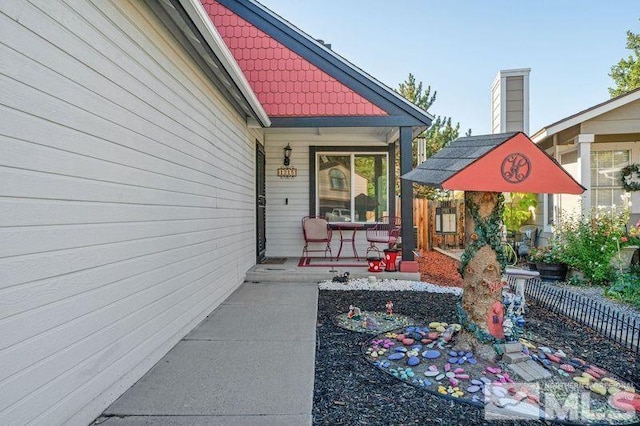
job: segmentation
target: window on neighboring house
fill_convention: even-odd
[[[609,212],[613,209],[621,209],[627,207],[625,194],[621,180],[621,169],[630,164],[630,150],[612,150],[608,151],[593,151],[591,154],[591,193],[592,207]]]
[[[316,214],[326,216],[329,221],[376,222],[380,220],[383,216],[388,215],[388,162],[387,153],[342,153],[318,152],[316,156],[317,189],[316,187],[317,201]]]
[[[330,186],[332,190],[349,190],[346,182],[346,178],[345,174],[341,171],[337,169],[333,169],[329,171],[330,182]]]

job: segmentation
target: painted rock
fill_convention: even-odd
[[[464,368],[459,368],[461,367],[454,369],[454,373],[459,374],[464,373]]]
[[[427,377],[434,377],[439,375],[441,373],[438,371],[432,371],[428,370],[424,372],[424,375]]]
[[[590,380],[595,380],[595,377],[590,374],[586,372],[583,372],[582,375],[582,377],[584,377]]]
[[[426,344],[431,343],[433,340],[426,338],[422,339],[421,338],[421,343]]]
[[[457,374],[456,373],[455,378],[463,380],[467,380],[471,377],[467,374]]]
[[[456,357],[450,357],[448,360],[449,363],[456,364],[458,362],[458,358]]]
[[[500,398],[504,398],[507,394],[507,390],[501,387],[495,386],[493,386],[491,391],[496,397]]]
[[[544,346],[540,346],[538,349],[543,352],[547,354],[549,354],[553,352],[550,348]]]
[[[448,352],[449,356],[453,357],[457,357],[458,355],[458,353],[457,352],[452,350],[453,351],[450,351]]]
[[[594,379],[600,379],[601,377],[601,375],[592,369],[590,368],[588,369],[587,369],[585,373],[582,374],[587,374],[591,375]]]
[[[445,376],[449,378],[451,378],[455,376],[455,373],[454,373],[450,371],[446,373],[445,372]]]
[[[606,371],[594,365],[592,365],[591,364],[590,369],[599,374],[602,376],[606,375],[607,373]]]
[[[407,346],[413,345],[412,344],[416,341],[414,339],[410,338],[406,338],[402,340],[402,343]]]
[[[441,326],[441,323],[439,322],[432,322],[428,324],[428,325],[430,329],[434,329]]]
[[[500,368],[488,366],[486,369],[489,373],[498,374],[502,371],[501,370]]]
[[[446,363],[444,367],[444,369],[447,373],[448,372],[451,370],[451,365],[450,363]]]
[[[404,358],[405,354],[402,352],[395,352],[393,353],[387,357],[388,360],[395,361]]]
[[[443,332],[445,331],[445,327],[441,326],[437,327],[434,329],[439,332]]]
[[[403,334],[399,334],[396,336],[396,340],[399,341],[401,341],[407,337]]]
[[[575,369],[573,365],[567,364],[563,364],[559,366],[561,367],[560,368],[565,371],[570,373],[575,372]]]
[[[481,381],[485,384],[491,384],[492,381],[488,378],[483,376],[483,377],[480,378],[480,382]]]
[[[436,332],[429,332],[427,336],[428,339],[435,340],[440,336],[440,334]]]
[[[453,386],[457,386],[459,383],[460,382],[456,379],[452,377],[449,378],[449,383]]]
[[[590,383],[590,381],[589,379],[584,377],[578,376],[579,377],[574,377],[573,380],[581,385],[586,386]]]
[[[590,390],[595,393],[602,395],[606,395],[607,391],[605,387],[605,386],[600,383],[594,383],[590,386]]]
[[[429,367],[428,365],[428,370],[432,371],[436,371],[436,372],[438,371],[438,367],[435,365],[430,365]]]
[[[543,351],[538,351],[538,353],[537,354],[539,358],[544,360],[545,358],[546,360],[547,356]]]
[[[555,363],[560,363],[561,359],[556,355],[550,354],[548,354],[546,355],[549,360]]]
[[[480,386],[476,385],[472,385],[467,388],[467,392],[471,393],[475,393],[479,391],[481,388]]]
[[[407,352],[407,348],[403,347],[396,347],[395,349],[394,347],[394,352]]]
[[[429,359],[434,359],[439,357],[441,353],[437,350],[428,350],[422,353],[423,357]]]
[[[411,356],[407,361],[407,365],[411,366],[415,366],[419,364],[420,363],[420,359],[416,356]]]
[[[483,381],[476,379],[472,379],[474,380],[471,380],[472,385],[481,386],[479,387],[484,386],[484,382],[481,382]]]
[[[445,378],[445,375],[443,374],[438,374],[435,378],[435,380],[439,381]]]

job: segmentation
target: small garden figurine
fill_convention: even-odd
[[[393,314],[393,309],[394,305],[392,301],[390,301],[390,300],[386,302],[386,315],[388,319],[392,319],[391,318]]]
[[[348,315],[347,313],[347,318],[351,319],[360,320],[361,318],[361,309],[353,305],[350,305]]]

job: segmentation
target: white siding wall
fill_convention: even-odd
[[[506,78],[506,91],[505,95],[506,107],[506,125],[505,132],[520,131],[524,131],[524,77],[520,76],[511,76]]]
[[[246,271],[255,263],[254,140],[242,121],[141,1],[44,0],[40,1],[8,1],[0,3],[0,319],[0,425],[44,424],[87,424],[141,376],[243,281]]]
[[[266,196],[267,200],[266,213],[267,218],[266,223],[267,250],[266,255],[270,257],[287,256],[293,257],[300,256],[304,242],[302,235],[301,219],[309,213],[309,176],[311,166],[309,162],[309,146],[361,146],[364,152],[368,146],[387,146],[387,144],[372,136],[363,135],[359,136],[344,134],[325,134],[319,135],[306,132],[297,133],[275,134],[270,133],[265,136],[266,168]],[[277,168],[282,167],[283,149],[289,142],[292,148],[291,166],[297,168],[298,176],[293,179],[282,179],[277,177]],[[359,254],[364,255],[366,247],[366,240],[363,232],[357,232]],[[334,255],[338,253],[339,243],[339,236],[336,230],[331,245]],[[346,256],[352,256],[350,242],[349,247],[342,249]]]

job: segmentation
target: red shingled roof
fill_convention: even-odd
[[[272,117],[354,116],[383,116],[388,115],[385,111],[361,96],[247,21],[237,15],[214,0],[201,0],[213,23],[232,53],[268,115]]]

